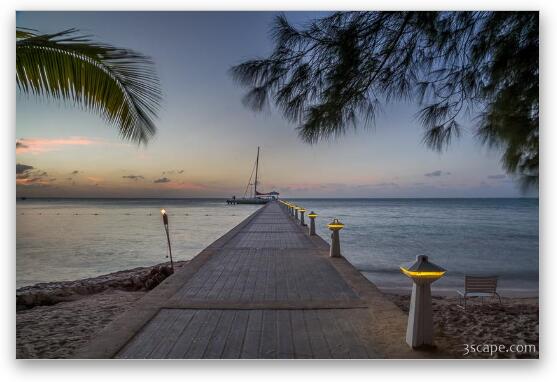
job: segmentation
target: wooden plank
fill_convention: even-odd
[[[311,354],[312,358],[320,359],[324,359],[331,358],[331,354],[327,343],[324,336],[319,319],[318,320],[316,311],[312,310],[304,310],[303,313],[305,324],[310,342],[311,350]]]
[[[290,312],[287,310],[276,310],[277,322],[277,345],[278,351],[277,358],[282,359],[289,359],[294,358],[294,353],[293,336],[290,318]]]
[[[293,340],[294,350],[294,357],[304,359],[308,358],[312,358],[312,350],[310,340],[304,319],[304,315],[303,311],[299,310],[294,310],[289,312],[291,320],[291,327]]]
[[[119,357],[124,358],[142,359],[147,358],[151,352],[160,342],[161,338],[160,333],[166,331],[172,324],[172,318],[177,316],[179,312],[170,312],[166,309],[160,311],[147,325],[140,333],[134,337],[121,353]]]
[[[254,310],[250,312],[248,322],[243,345],[242,349],[241,358],[246,358],[251,359],[258,358],[259,354],[259,346],[262,334],[263,310]]]
[[[198,359],[202,358],[203,353],[204,353],[222,315],[224,311],[218,310],[212,310],[208,312],[208,316],[203,324],[202,328],[197,333],[194,338],[190,347],[184,357],[185,358]]]
[[[273,359],[277,358],[278,349],[277,338],[277,310],[263,310],[263,323],[259,351],[258,358],[267,359]]]
[[[208,320],[210,311],[206,310],[198,310],[188,324],[177,338],[175,343],[166,356],[166,358],[175,359],[180,359],[185,358],[185,356],[192,345],[197,334],[201,329],[206,321]]]
[[[340,310],[331,311],[331,312],[341,333],[344,342],[348,349],[350,359],[364,359],[368,358],[368,354],[361,337],[356,334],[353,326],[350,325],[350,322],[354,317],[362,313],[349,310],[340,311]]]
[[[159,343],[147,357],[151,359],[163,359],[173,347],[177,338],[188,325],[196,313],[194,310],[170,310],[169,314],[174,315],[173,323],[164,331],[160,330],[160,338]]]
[[[227,359],[235,359],[240,358],[242,353],[242,349],[246,335],[246,331],[248,327],[249,315],[250,311],[246,310],[239,310],[234,312],[234,320],[230,331],[227,338],[224,350],[222,354],[222,358]]]
[[[316,310],[316,315],[321,325],[322,331],[329,348],[332,358],[341,359],[348,359],[350,354],[341,332],[338,327],[334,316],[335,312],[331,310]]]
[[[235,311],[229,310],[223,311],[217,324],[216,328],[213,332],[208,344],[203,354],[202,358],[215,359],[221,358],[228,337],[234,320],[235,315]]]
[[[255,300],[261,300],[265,299],[265,287],[267,279],[270,266],[269,264],[270,260],[270,256],[264,251],[260,251],[261,261],[259,265],[260,269],[257,275],[255,285],[255,289],[252,298]]]

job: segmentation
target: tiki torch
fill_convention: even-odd
[[[161,213],[163,220],[163,224],[165,229],[167,240],[169,251],[170,260],[172,272],[174,272],[173,260],[172,255],[171,245],[169,235],[169,229],[168,216],[165,209],[161,209]]]

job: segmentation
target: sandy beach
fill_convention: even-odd
[[[132,307],[134,303],[171,274],[167,263],[149,267],[144,267],[121,271],[93,278],[71,281],[44,283],[18,289],[16,293],[17,308],[16,325],[16,355],[17,359],[28,358],[70,358],[75,350],[86,343],[90,338],[118,316]],[[176,269],[188,262],[175,262]]]
[[[18,290],[19,300],[23,301],[29,294],[43,296],[39,299],[27,297],[28,301],[42,301],[47,303],[25,308],[20,306],[17,313],[16,358],[71,358],[75,350],[82,346],[98,332],[119,315],[130,309],[150,289],[144,285],[154,286],[153,275],[156,275],[157,284],[165,278],[159,265],[114,273],[95,278],[57,283],[40,284]],[[450,358],[538,358],[538,322],[539,318],[538,299],[530,297],[504,297],[502,307],[496,301],[472,302],[466,311],[457,306],[456,298],[435,296],[433,300],[433,304],[437,346],[448,352]],[[465,355],[466,345],[535,345],[536,352],[505,352],[485,353],[471,352]],[[387,294],[390,299],[405,312],[408,312],[409,293]]]
[[[502,305],[495,299],[485,299],[483,304],[478,300],[469,302],[466,311],[458,306],[457,297],[441,296],[433,296],[433,311],[436,345],[449,353],[451,357],[465,359],[484,358],[488,359],[509,358],[539,358],[539,303],[537,297],[502,297]],[[487,345],[503,345],[507,348],[513,345],[522,345],[517,349],[523,349],[523,352],[502,351],[492,352],[471,352],[471,345],[478,346],[484,351]],[[386,294],[390,299],[407,314],[410,297],[410,292],[406,294]],[[524,345],[534,345],[536,350],[534,353],[526,350]]]

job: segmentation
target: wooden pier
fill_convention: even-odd
[[[110,324],[84,348],[77,352],[76,358],[182,359],[215,358],[418,358],[432,355],[411,350],[404,341],[407,317],[345,259],[329,257],[329,245],[320,236],[308,236],[307,227],[302,227],[277,201],[271,201],[211,245],[140,300],[137,305]]]

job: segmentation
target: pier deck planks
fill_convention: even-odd
[[[321,238],[308,236],[306,227],[302,227],[276,202],[270,202],[228,234],[215,242],[182,269],[146,296],[151,298],[126,315],[133,324],[127,325],[124,316],[84,353],[84,357],[100,357],[104,352],[107,357],[123,358],[381,358],[385,356],[378,347],[373,334],[374,312],[365,288],[370,287],[372,297],[377,289],[343,259],[341,265],[328,257],[327,245]],[[391,306],[381,301],[386,307],[385,314],[396,318],[393,322],[401,322]],[[109,339],[111,329],[114,337]]]

